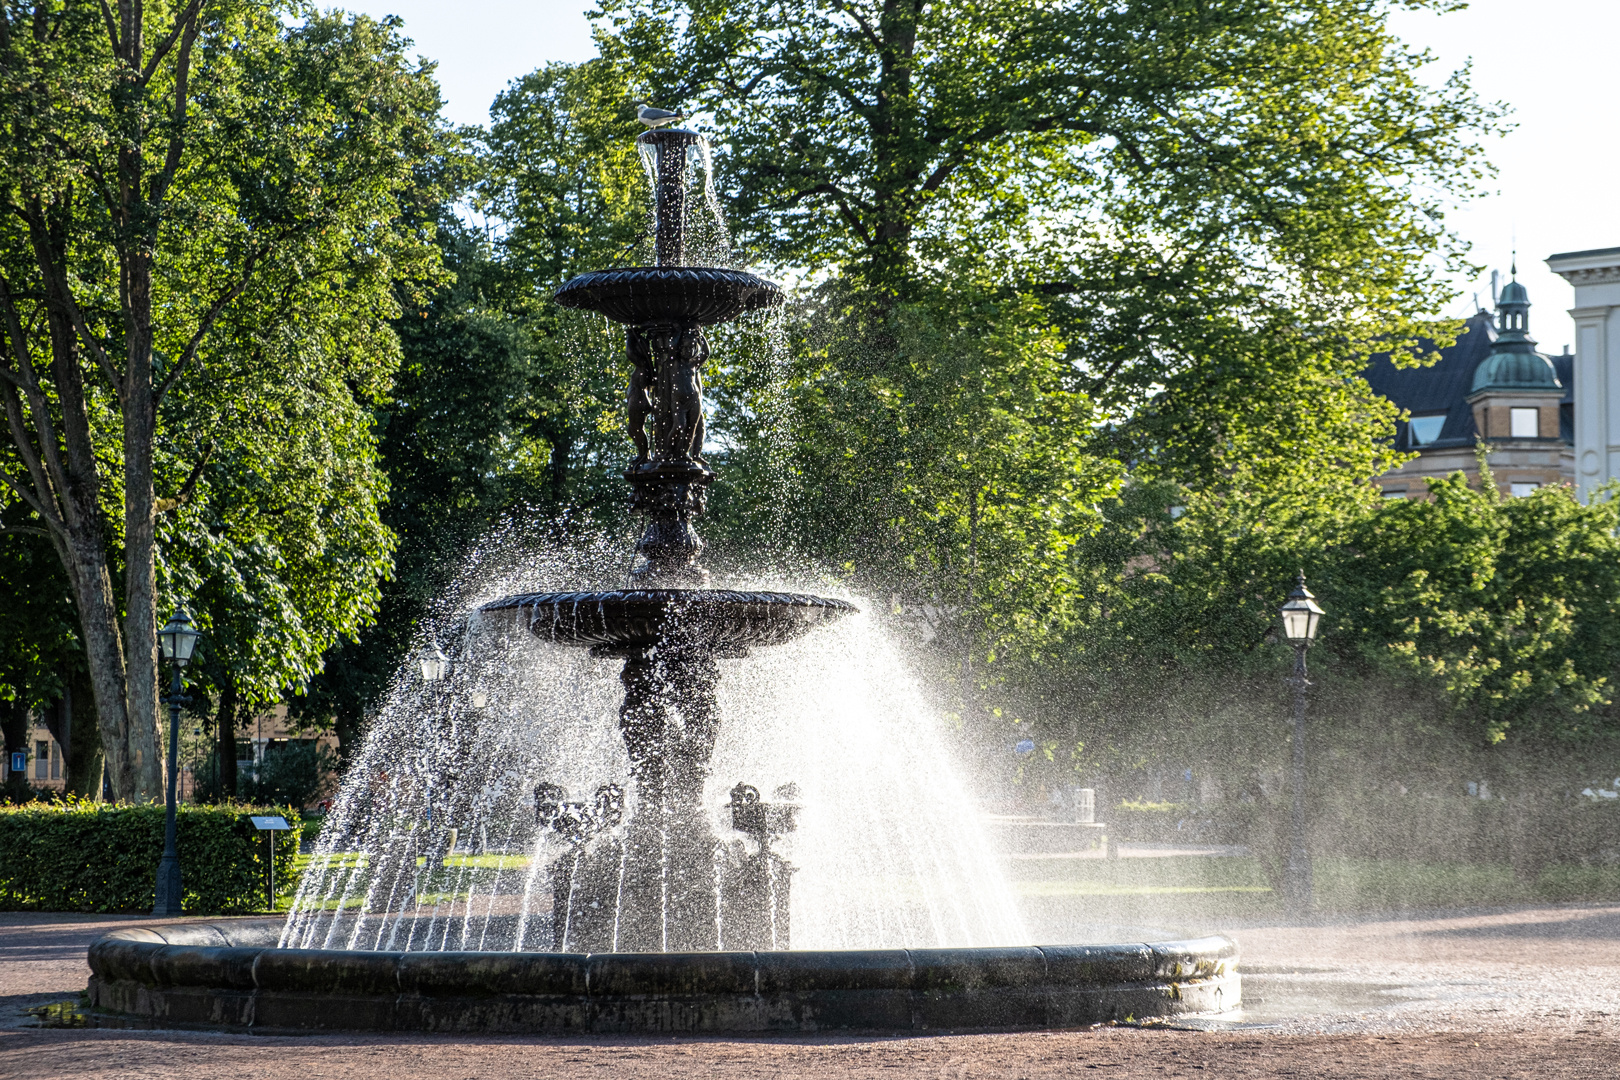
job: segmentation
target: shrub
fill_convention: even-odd
[[[256,778],[244,768],[237,779],[237,794],[241,800],[254,804],[305,807],[313,806],[328,789],[337,765],[335,754],[311,740],[297,740],[282,744],[273,744],[267,748]],[[213,755],[205,755],[193,768],[195,798],[201,802],[222,802],[218,763]]]
[[[156,871],[163,850],[165,811],[160,804],[116,805],[72,800],[0,807],[0,910],[111,912],[150,912],[154,899]],[[252,814],[276,813],[286,817],[293,831],[274,834],[277,894],[289,892],[295,884],[293,870],[300,819],[296,809],[181,805],[177,813],[177,843],[182,868],[183,910],[188,913],[241,913],[264,909],[266,841],[249,820]]]
[[[306,807],[315,803],[322,793],[324,775],[334,770],[333,755],[312,741],[297,741],[268,747],[256,778],[243,778],[239,783],[242,795],[247,800],[260,803]]]

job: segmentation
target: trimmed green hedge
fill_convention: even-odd
[[[163,850],[165,813],[163,805],[119,805],[73,801],[0,807],[0,910],[111,912],[150,912],[154,901],[156,869]],[[275,834],[276,883],[278,895],[288,893],[295,885],[293,869],[298,846],[300,817],[296,809],[182,805],[177,812],[177,841],[182,873],[184,912],[202,914],[265,911],[265,838],[251,825],[252,814],[278,814],[285,817],[294,830]]]

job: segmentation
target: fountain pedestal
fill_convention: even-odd
[[[515,596],[484,607],[485,612],[512,612],[537,635],[555,643],[592,646],[593,655],[624,659],[620,729],[629,757],[636,804],[630,819],[615,835],[571,850],[552,864],[554,940],[558,949],[657,951],[786,947],[790,867],[763,842],[757,852],[717,842],[703,797],[718,726],[715,698],[719,658],[742,658],[753,647],[786,641],[853,607],[820,597],[710,589],[696,524],[715,474],[702,456],[705,433],[702,369],[711,352],[704,328],[783,302],[778,286],[741,270],[684,266],[687,193],[693,160],[705,152],[701,137],[691,130],[663,128],[639,137],[654,180],[657,265],[586,273],[567,282],[555,296],[560,305],[599,313],[626,326],[627,428],[637,454],[626,471],[633,509],[646,519],[630,584],[623,592]]]

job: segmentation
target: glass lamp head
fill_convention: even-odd
[[[450,666],[450,660],[435,643],[425,646],[419,655],[419,664],[423,679],[428,682],[436,682],[442,680],[448,673]]]
[[[1316,636],[1320,620],[1325,611],[1316,604],[1313,594],[1306,588],[1303,572],[1299,573],[1295,588],[1281,609],[1284,633],[1290,642],[1296,644],[1309,644]]]
[[[158,636],[163,658],[181,667],[185,666],[192,657],[196,642],[201,635],[187,613],[182,608],[174,614],[159,632]]]

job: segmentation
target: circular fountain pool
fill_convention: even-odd
[[[92,1005],[105,1013],[169,1026],[199,1025],[266,1031],[350,1030],[485,1033],[730,1033],[847,1030],[902,1032],[1066,1027],[1113,1021],[1222,1011],[1239,1006],[1240,984],[1233,944],[1220,936],[1180,942],[1012,948],[598,954],[359,951],[278,948],[281,919],[119,929],[90,947]]]

